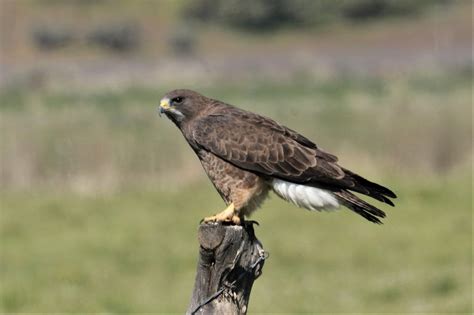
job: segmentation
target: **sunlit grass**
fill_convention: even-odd
[[[274,197],[253,217],[262,224],[255,231],[271,255],[265,266],[263,276],[254,284],[250,312],[468,312],[471,304],[471,226],[469,178],[457,176],[432,182],[421,181],[411,182],[398,181],[389,183],[400,196],[396,208],[386,208],[388,216],[383,226],[373,225],[347,210],[331,213],[313,213],[296,208]],[[1,246],[1,308],[7,312],[181,312],[185,310],[193,284],[197,252],[196,229],[200,218],[222,208],[223,204],[211,186],[207,183],[173,192],[135,192],[89,197],[66,194],[7,193],[2,195]]]
[[[0,146],[3,189],[48,189],[87,192],[127,190],[138,186],[144,189],[178,187],[184,182],[200,180],[201,167],[181,135],[167,119],[158,119],[157,104],[162,95],[173,87],[162,87],[158,89],[132,87],[124,90],[78,91],[50,91],[34,90],[30,92],[11,90],[0,91],[0,130],[2,139]],[[421,76],[400,80],[349,78],[325,81],[295,81],[291,83],[253,82],[230,86],[190,86],[204,94],[271,117],[302,133],[327,150],[340,156],[342,163],[377,177],[381,170],[388,175],[401,172],[406,173],[441,174],[469,161],[471,154],[471,120],[469,115],[472,84],[469,71],[433,76]]]

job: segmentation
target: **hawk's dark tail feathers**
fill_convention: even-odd
[[[363,217],[369,221],[379,224],[383,224],[382,223],[379,218],[383,218],[386,216],[384,212],[361,199],[357,197],[357,196],[346,190],[342,190],[334,193],[342,204]]]
[[[395,198],[397,197],[395,193],[389,189],[376,183],[370,181],[344,168],[345,175],[348,176],[355,182],[355,186],[348,189],[364,194],[387,204],[394,206],[393,202],[388,198]]]

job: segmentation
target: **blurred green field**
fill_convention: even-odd
[[[348,211],[329,214],[312,213],[290,206],[274,197],[253,217],[261,224],[256,233],[271,255],[265,266],[263,276],[255,283],[250,304],[250,314],[273,312],[299,313],[304,312],[401,312],[469,313],[471,309],[471,248],[470,178],[466,175],[459,177],[410,181],[389,181],[401,197],[395,209],[388,209],[388,218],[385,225],[377,226],[364,221]],[[197,253],[196,231],[199,218],[221,208],[222,203],[209,184],[185,188],[173,193],[131,193],[85,198],[69,194],[11,193],[2,195],[3,205],[1,225],[2,253],[1,268],[2,276],[1,296],[3,312],[42,312],[181,313],[186,309],[193,283]]]
[[[186,308],[193,285],[197,252],[196,230],[200,218],[221,209],[223,204],[202,171],[198,162],[178,131],[169,121],[157,117],[156,109],[159,98],[171,87],[162,86],[155,90],[137,87],[110,91],[18,90],[12,88],[0,92],[1,209],[0,310],[5,313],[38,312],[182,313]],[[303,133],[329,151],[339,155],[342,164],[389,186],[400,196],[396,208],[383,207],[389,215],[382,226],[372,225],[346,210],[335,213],[312,213],[296,208],[273,197],[253,217],[261,224],[256,233],[271,255],[265,266],[263,276],[254,284],[249,313],[356,312],[470,313],[472,298],[472,236],[471,117],[465,113],[471,111],[472,71],[464,71],[389,79],[349,78],[317,82],[301,79],[286,83],[254,82],[231,86],[209,86],[204,83],[190,87],[210,96],[268,115]]]
[[[0,91],[0,117],[1,189],[72,191],[80,193],[114,192],[133,189],[150,190],[176,189],[204,178],[200,165],[182,136],[170,122],[157,116],[158,101],[168,91],[179,86],[150,88],[136,87],[114,90],[52,90],[32,89],[28,91],[13,88]],[[244,82],[232,85],[218,85],[194,84],[185,86],[207,95],[271,117],[314,140],[323,148],[340,156],[342,163],[376,179],[387,175],[436,174],[441,176],[469,164],[472,153],[471,138],[471,116],[465,114],[471,110],[471,69],[446,73],[416,75],[391,79],[352,77],[323,80],[306,80],[304,75],[289,82]]]

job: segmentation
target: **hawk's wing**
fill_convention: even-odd
[[[283,126],[268,118],[259,115],[229,107],[217,113],[211,114],[201,118],[194,122],[193,131],[191,136],[194,143],[204,150],[209,151],[239,168],[297,183],[320,186],[330,189],[348,189],[371,196],[379,200],[394,205],[386,196],[395,197],[394,193],[384,187],[369,181],[343,168],[337,164],[337,157],[320,149],[311,141],[294,131]]]

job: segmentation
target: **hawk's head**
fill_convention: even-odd
[[[207,98],[196,92],[191,90],[184,89],[172,90],[174,91],[169,92],[161,99],[159,107],[159,114],[163,113],[176,124],[179,125],[183,122],[188,121],[196,116],[208,103]]]

